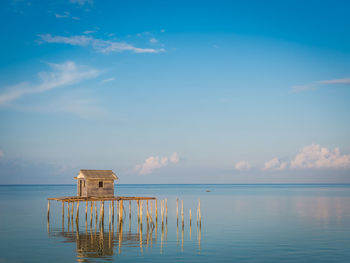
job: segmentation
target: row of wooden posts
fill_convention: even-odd
[[[66,201],[62,200],[62,217],[64,217],[65,209],[65,203],[67,203],[68,214],[68,218],[73,220],[74,214],[74,203],[76,203],[76,221],[80,220],[79,219],[79,206],[80,202],[86,202],[85,211],[85,216],[87,221],[88,215],[88,201]],[[153,225],[158,222],[158,203],[156,198],[155,201],[155,215],[155,221],[153,219],[153,209],[152,200],[146,200],[146,213],[147,223]],[[167,199],[165,199],[160,201],[161,215],[161,223],[164,224],[164,220],[167,224],[168,216],[168,210]],[[143,200],[136,200],[137,204],[138,221],[142,227],[143,210]],[[123,222],[123,215],[124,209],[123,204],[123,200],[119,200],[117,203],[118,215],[117,213],[119,223]],[[98,219],[97,206],[97,201],[90,201],[90,224],[92,224],[93,212],[93,206],[95,209],[96,223]],[[114,200],[111,200],[109,206],[109,224],[114,221]],[[104,221],[104,207],[105,201],[100,201],[100,207],[99,211],[100,217],[100,221],[103,225]],[[201,225],[201,212],[200,201],[199,199],[197,210],[197,225]],[[176,202],[177,226],[179,223],[179,200],[177,197]],[[184,226],[184,211],[183,200],[181,200],[181,214],[182,226]],[[48,200],[48,204],[47,217],[49,221],[50,215],[50,200]],[[192,225],[192,212],[189,208],[189,224]],[[131,200],[129,200],[129,216],[131,219]]]

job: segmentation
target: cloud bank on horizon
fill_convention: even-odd
[[[318,144],[311,144],[300,149],[293,159],[289,161],[283,161],[279,158],[275,157],[268,161],[264,163],[262,170],[267,171],[283,171],[289,169],[350,169],[350,154],[342,154],[338,148],[331,150]],[[252,168],[251,164],[247,161],[240,161],[235,164],[235,170],[248,170]]]

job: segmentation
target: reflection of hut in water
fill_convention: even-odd
[[[76,243],[76,247],[77,257],[79,262],[89,262],[89,258],[110,258],[116,253],[121,253],[122,246],[129,247],[135,247],[140,246],[140,242],[144,246],[155,242],[156,238],[152,232],[148,232],[143,234],[140,240],[140,233],[124,232],[120,231],[114,232],[113,231],[107,232],[93,231],[90,227],[90,231],[80,232],[73,232],[67,231],[63,232],[55,231],[49,233],[50,237],[64,237],[64,243]]]

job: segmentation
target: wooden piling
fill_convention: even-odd
[[[114,202],[112,199],[112,222],[114,225]]]
[[[184,219],[183,206],[183,200],[181,200],[181,211],[182,223],[182,227],[184,227]]]
[[[176,201],[177,199],[177,206],[176,210],[177,216],[177,226],[178,224],[178,217],[179,209],[178,208],[179,204],[178,203],[179,199],[177,197]]]
[[[64,202],[62,200],[62,219],[64,216]]]
[[[74,204],[72,201],[71,203],[71,220],[73,221],[74,208]]]
[[[192,217],[191,208],[190,210],[189,208],[189,215],[190,221],[190,225],[191,227]]]
[[[76,221],[80,220],[79,219],[79,201],[77,201],[77,205],[76,214]]]
[[[129,200],[129,219],[131,222],[131,200]]]
[[[137,209],[138,219],[138,223],[140,220],[140,207],[139,200],[137,200]]]
[[[152,217],[153,212],[152,203],[152,199],[150,202],[150,214]]]
[[[140,204],[140,221],[141,231],[142,229],[142,219],[143,215],[142,217],[143,211],[143,201],[141,201]]]
[[[121,200],[120,203],[119,213],[120,223],[122,223],[123,219],[123,200]]]
[[[155,201],[155,214],[156,224],[158,221],[158,212],[157,199]]]
[[[85,216],[87,222],[88,212],[88,201],[86,201],[85,212]]]
[[[50,208],[50,200],[48,200],[48,204],[47,213],[47,217],[49,220]]]
[[[70,221],[70,205],[68,201],[67,203],[67,207],[68,209],[67,210],[68,222]],[[68,226],[69,226],[69,225],[68,224]]]
[[[167,206],[167,199],[165,199],[165,220],[167,224],[168,207]]]
[[[148,226],[149,220],[149,208],[148,201],[147,199],[146,206],[146,212],[147,224]]]
[[[200,198],[199,201],[199,221],[201,227],[201,211],[200,202]]]
[[[104,201],[102,201],[102,223],[104,219]]]
[[[95,220],[96,218],[95,225],[95,229],[97,224],[98,218],[97,205],[97,201],[94,201],[95,213]]]

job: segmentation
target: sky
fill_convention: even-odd
[[[3,0],[0,5],[1,32],[0,53],[0,184],[71,184],[80,169],[112,169],[120,178],[119,183],[330,183],[350,183],[350,15],[350,3],[346,1],[190,1],[175,1],[27,0]]]

